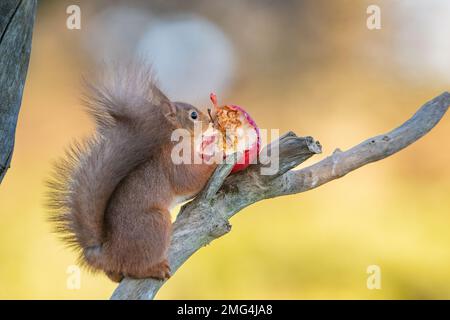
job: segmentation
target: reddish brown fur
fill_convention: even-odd
[[[166,259],[171,233],[170,207],[179,197],[190,198],[201,190],[214,170],[215,165],[174,165],[170,157],[172,146],[170,135],[175,128],[185,128],[193,133],[194,122],[190,117],[190,112],[195,109],[199,115],[198,121],[209,122],[208,117],[193,106],[183,103],[173,103],[154,85],[148,68],[144,65],[130,64],[106,76],[88,86],[87,104],[97,123],[97,134],[83,145],[75,145],[64,160],[57,166],[56,177],[49,185],[52,189],[50,206],[55,209],[52,219],[67,242],[81,250],[80,258],[89,268],[102,270],[114,281],[120,281],[123,277],[164,279],[170,276],[170,270]]]

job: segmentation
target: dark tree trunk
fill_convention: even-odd
[[[14,146],[14,140],[17,120],[22,98],[23,90],[29,62],[31,47],[32,33],[36,9],[36,0],[1,0],[0,3],[0,184],[10,165]]]

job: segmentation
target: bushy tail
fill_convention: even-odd
[[[96,121],[97,127],[95,135],[84,142],[73,144],[64,158],[56,164],[53,178],[48,183],[50,190],[48,206],[53,210],[50,219],[67,244],[81,250],[81,261],[90,260],[89,256],[100,253],[104,237],[104,214],[110,198],[120,181],[139,165],[149,159],[162,143],[162,139],[170,139],[161,132],[171,133],[170,125],[166,118],[167,113],[171,107],[171,103],[154,84],[148,67],[144,64],[130,64],[125,66],[114,66],[95,81],[87,84],[88,91],[85,100],[89,111]]]

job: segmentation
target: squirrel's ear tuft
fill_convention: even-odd
[[[177,111],[176,107],[155,84],[152,89],[152,94],[151,101],[152,105],[158,107],[162,112],[164,116],[172,125],[177,126],[178,126],[177,119],[176,115]]]
[[[173,103],[169,102],[165,102],[161,104],[161,107],[163,111],[164,116],[169,122],[171,124],[175,127],[180,127],[180,124],[177,118],[176,109],[175,105]]]

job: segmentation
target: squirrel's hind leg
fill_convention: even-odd
[[[164,280],[169,279],[171,275],[170,271],[170,267],[168,262],[165,258],[163,261],[149,267],[149,268],[141,270],[138,272],[132,274],[128,274],[127,277],[139,279],[142,278],[153,278],[159,280]]]
[[[113,241],[106,242],[107,252],[107,262],[103,269],[110,279],[114,281],[121,280],[120,277],[139,278],[152,278],[163,280],[170,277],[170,269],[167,259],[167,251],[170,244],[171,232],[171,223],[170,212],[166,209],[153,207],[141,213],[132,214],[128,213],[126,217],[121,216],[120,227],[115,229],[116,233],[111,238]],[[114,270],[112,273],[108,270]]]
[[[167,260],[163,260],[163,261],[152,266],[147,269],[135,272],[131,274],[127,274],[127,277],[136,279],[147,278],[153,278],[159,280],[165,280],[171,278],[170,268],[169,264]],[[119,272],[105,271],[105,273],[108,277],[108,278],[114,282],[120,283],[125,277],[122,273]]]

